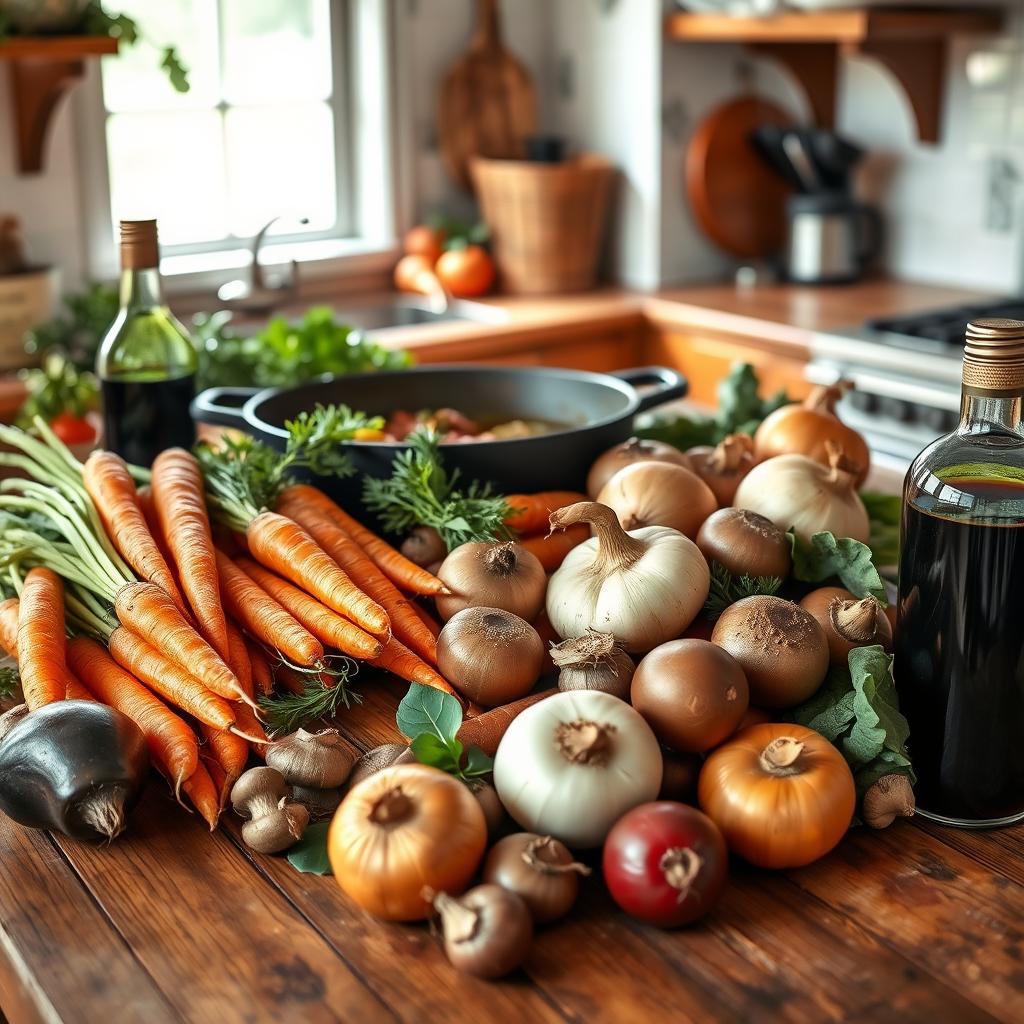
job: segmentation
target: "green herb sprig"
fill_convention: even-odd
[[[712,562],[710,567],[711,573],[711,583],[708,597],[704,606],[704,611],[712,621],[717,620],[728,607],[738,601],[751,596],[761,595],[772,596],[776,594],[782,585],[783,580],[778,577],[772,577],[743,575],[737,578],[718,562]]]
[[[7,699],[12,698],[20,685],[20,678],[17,670],[10,666],[0,667],[0,698]]]
[[[277,696],[263,699],[260,703],[264,711],[267,730],[272,736],[286,735],[313,721],[333,718],[341,712],[342,708],[348,709],[362,701],[361,695],[349,688],[349,680],[355,665],[347,659],[342,659],[336,666],[332,660],[331,671],[335,679],[333,686],[326,686],[317,675],[312,675],[302,694],[282,693]]]
[[[487,542],[499,539],[512,539],[504,521],[511,511],[504,498],[493,494],[490,485],[474,481],[463,489],[458,487],[459,471],[447,473],[440,453],[438,434],[420,429],[408,437],[408,450],[396,456],[392,466],[392,476],[385,480],[368,478],[364,484],[363,499],[367,508],[379,515],[383,528],[390,533],[403,536],[416,526],[430,526],[437,530],[450,551],[467,542]]]

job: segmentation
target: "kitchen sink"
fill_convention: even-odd
[[[506,318],[502,311],[482,304],[453,299],[443,311],[436,309],[427,297],[411,296],[393,298],[384,303],[364,306],[335,307],[336,318],[366,332],[376,332],[393,328],[435,323],[464,321],[486,323],[498,323]]]

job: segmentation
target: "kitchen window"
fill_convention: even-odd
[[[245,266],[250,239],[268,220],[280,218],[267,233],[269,262],[322,258],[375,248],[394,235],[388,166],[388,71],[387,48],[386,0],[145,0],[123,0],[117,7],[138,21],[145,40],[102,62],[101,85],[88,118],[93,138],[84,148],[91,167],[90,264],[94,276],[107,276],[115,264],[115,231],[118,219],[153,215],[158,219],[165,273],[190,277]],[[161,46],[173,42],[189,72],[190,91],[175,92],[160,67]],[[380,160],[369,174],[366,153],[351,161],[371,120],[375,123],[365,144]],[[374,195],[358,195],[360,179]],[[349,101],[360,97],[355,113]]]

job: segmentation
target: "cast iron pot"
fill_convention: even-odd
[[[500,493],[520,493],[554,489],[583,489],[587,471],[597,455],[632,435],[634,415],[662,403],[683,397],[689,388],[685,377],[665,367],[645,367],[603,374],[561,369],[450,364],[322,379],[287,388],[219,387],[201,392],[191,404],[195,421],[238,428],[281,450],[287,437],[284,422],[320,404],[344,404],[358,411],[386,416],[399,409],[411,411],[449,407],[490,422],[522,418],[541,419],[572,425],[551,434],[512,440],[451,443],[441,446],[447,470],[459,470],[463,480],[490,481]],[[395,455],[406,447],[396,442],[344,442],[360,475],[387,477]],[[351,501],[361,488],[357,477],[342,481],[321,478],[315,482],[341,500]],[[638,385],[653,385],[641,395],[636,389]]]

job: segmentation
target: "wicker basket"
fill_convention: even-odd
[[[595,155],[584,155],[556,164],[474,158],[470,168],[483,216],[492,233],[494,255],[504,291],[517,294],[549,294],[588,290],[594,286],[615,170],[609,162]]]

